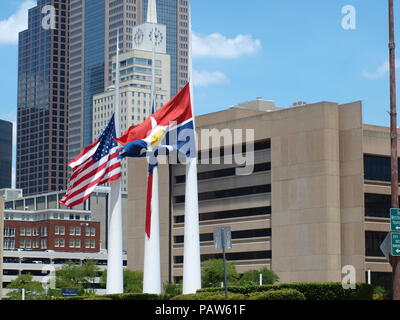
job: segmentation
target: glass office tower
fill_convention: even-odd
[[[11,122],[0,120],[0,189],[5,188],[11,188],[12,184],[12,142],[13,144],[12,137],[12,130],[13,126]]]
[[[112,58],[116,55],[117,35],[119,31],[120,52],[124,53],[130,51],[134,48],[134,38],[132,30],[135,25],[143,23],[146,19],[147,5],[147,0],[70,0],[70,54],[69,58],[70,70],[69,86],[68,149],[68,155],[69,161],[79,154],[81,150],[92,142],[96,137],[92,137],[92,99],[94,95],[103,91],[112,84]],[[167,25],[167,53],[171,55],[171,97],[188,82],[188,0],[157,0],[157,6],[159,23]]]
[[[18,72],[17,140],[16,187],[23,189],[25,195],[54,191],[64,189],[67,183],[67,154],[68,78],[68,0],[37,0],[37,6],[29,10],[28,29],[19,33]],[[48,14],[46,10],[42,12],[46,5],[53,6],[55,15],[55,24],[53,29],[44,27],[43,22]]]
[[[84,41],[85,41],[84,52],[84,108],[83,117],[84,121],[83,128],[83,132],[87,133],[92,131],[92,120],[93,112],[92,110],[93,96],[104,91],[105,67],[105,10],[105,2],[97,0],[85,0]],[[85,134],[83,137],[83,145],[85,146],[89,145],[93,142],[91,134]]]

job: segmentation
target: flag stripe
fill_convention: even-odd
[[[85,183],[82,183],[78,185],[68,193],[68,197],[69,199],[74,198],[78,195],[78,196],[83,192],[89,187],[99,185],[102,180],[104,179],[104,175],[110,171],[117,169],[118,169],[120,173],[120,165],[119,161],[116,161],[116,163],[107,163],[103,165],[101,171],[96,170],[96,173],[85,180]],[[105,165],[110,164],[110,167]]]
[[[104,174],[95,180],[92,180],[90,183],[85,185],[80,189],[76,191],[72,194],[68,195],[68,199],[66,200],[63,199],[63,204],[70,206],[73,206],[71,202],[75,200],[82,199],[86,199],[80,202],[84,202],[87,198],[86,196],[91,194],[96,186],[100,184],[100,183],[103,179],[103,175],[107,173],[109,171],[111,171],[116,168],[111,167],[106,169],[101,173]],[[117,170],[119,171],[116,175],[116,176],[112,178],[116,179],[121,176],[120,171],[121,170]],[[118,164],[113,165],[117,167]]]
[[[107,158],[107,157],[102,158],[101,160],[97,162],[93,162],[93,160],[90,161],[89,164],[88,168],[79,172],[79,173],[74,179],[70,178],[75,187],[69,191],[71,192],[79,186],[85,184],[92,176],[97,174],[107,166],[114,163],[119,163],[119,159],[115,159],[118,157],[118,153],[116,151],[115,153],[111,155]]]
[[[83,163],[91,157],[96,151],[100,143],[97,139],[95,142],[86,148],[73,160],[68,164],[72,169]]]
[[[73,160],[69,164],[73,171],[70,180],[69,188],[60,203],[66,206],[71,207],[75,206],[86,201],[97,186],[105,183],[114,181],[121,178],[121,164],[118,158],[119,154],[117,144],[114,140],[116,137],[114,114],[108,124],[98,139],[85,149]]]

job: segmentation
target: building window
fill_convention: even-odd
[[[391,161],[390,157],[375,156],[369,155],[364,155],[364,178],[367,180],[382,181],[391,182],[391,164],[390,166]]]
[[[365,194],[364,196],[365,210],[365,216],[370,217],[390,218],[391,199],[391,195],[373,194]]]
[[[91,249],[92,247],[94,250],[95,246],[95,240],[90,240],[91,245]]]
[[[47,228],[48,227],[44,226],[42,227],[41,228],[41,232],[42,236],[47,236]]]
[[[61,226],[59,227],[60,235],[65,235],[65,226]]]
[[[199,221],[205,221],[218,220],[232,218],[237,218],[253,216],[271,215],[271,207],[257,207],[255,208],[250,208],[234,210],[223,211],[204,213],[200,214]],[[179,216],[175,216],[174,219],[175,223],[184,223],[185,219],[183,214]]]
[[[90,240],[86,239],[85,242],[85,248],[90,248]]]
[[[75,236],[75,227],[70,227],[70,230],[69,235],[73,236],[74,234]]]
[[[96,231],[95,227],[91,227],[91,236],[95,236],[96,235]]]
[[[65,239],[64,238],[60,238],[59,241],[59,246],[62,248],[66,247],[65,246]]]
[[[38,247],[39,249],[39,241],[37,240],[33,240],[33,248],[37,249]]]
[[[4,236],[7,237],[15,237],[16,233],[16,228],[12,227],[8,227],[4,228]]]
[[[81,228],[80,227],[76,227],[75,230],[75,232],[76,236],[80,236],[81,234]]]
[[[382,257],[384,256],[381,250],[380,251],[380,246],[387,234],[387,232],[374,232],[368,231],[366,232],[365,233],[365,255],[368,256],[378,257]]]
[[[59,246],[59,238],[55,238],[54,241],[54,247],[58,248]]]
[[[31,236],[32,234],[32,228],[26,228],[26,236]]]
[[[26,240],[25,243],[25,247],[28,249],[32,248],[31,247],[31,240]]]
[[[4,249],[7,250],[11,250],[15,249],[15,240],[13,239],[4,239]]]
[[[46,239],[42,239],[41,242],[41,248],[43,249],[47,249],[47,240]]]
[[[85,230],[85,236],[90,236],[90,227],[86,227]]]
[[[272,256],[271,251],[257,251],[253,252],[243,252],[227,253],[227,259],[230,260],[235,260],[239,261],[246,260],[254,260],[271,259]],[[201,262],[206,261],[212,259],[220,259],[222,258],[222,254],[203,254],[205,255],[201,255]],[[183,263],[183,256],[175,256],[174,258],[174,262],[175,264],[179,264]]]
[[[270,237],[271,235],[271,229],[256,229],[252,230],[248,230],[232,231],[231,235],[232,239],[232,240],[237,239],[246,239],[264,237]],[[205,234],[200,234],[200,241],[204,242],[207,241],[213,241],[214,237],[213,233],[203,233]],[[183,235],[181,236],[175,236],[174,238],[174,242],[177,243],[184,243],[184,237]]]
[[[233,189],[212,191],[210,192],[199,193],[199,201],[210,200],[221,199],[225,198],[242,196],[249,195],[267,193],[271,193],[271,185],[270,184],[266,185],[263,185],[247,187]],[[175,196],[175,203],[179,204],[185,202],[185,195],[181,196]]]
[[[81,240],[79,239],[75,239],[75,248],[80,248],[81,246]]]
[[[71,248],[75,248],[75,239],[71,238],[69,241],[69,247]]]
[[[60,233],[59,226],[55,226],[55,230],[54,233],[55,235],[59,235]]]
[[[22,227],[20,229],[20,236],[25,236],[25,229],[26,228]]]
[[[22,240],[21,238],[20,243],[20,248],[25,248],[25,240]]]
[[[33,236],[38,236],[39,235],[39,231],[38,227],[34,227],[33,230]]]

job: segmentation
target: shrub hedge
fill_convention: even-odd
[[[299,292],[298,290],[290,289],[283,289],[279,290],[271,290],[262,292],[258,292],[250,293],[248,296],[248,300],[287,300],[285,301],[292,300],[306,300],[306,299],[303,293]]]
[[[169,300],[171,296],[165,295],[148,294],[138,293],[129,293],[125,294],[110,294],[94,296],[86,296],[66,297],[62,297],[52,298],[52,300],[137,300],[141,301],[152,300]]]
[[[283,284],[258,286],[233,286],[228,288],[229,292],[233,293],[248,294],[256,292],[261,292],[273,290],[288,289],[294,289],[302,293],[307,300],[372,300],[373,290],[373,286],[363,283],[356,284],[356,289],[352,290],[353,289],[344,290],[341,283],[281,283]],[[197,291],[200,292],[220,292],[222,288],[208,288]]]
[[[373,286],[362,283],[356,284],[356,289],[352,289],[344,290],[341,283],[281,283],[283,284],[258,286],[233,286],[228,288],[229,291],[228,300],[304,300],[303,297],[307,300],[373,300]],[[190,295],[181,295],[173,297],[169,295],[141,294],[142,293],[119,294],[106,295],[90,297],[53,298],[53,300],[137,300],[141,301],[148,300],[225,300],[224,293],[221,288],[206,288],[198,291],[198,293]]]
[[[202,293],[190,294],[176,296],[171,298],[170,300],[217,300],[215,301],[221,300],[219,301],[225,300],[225,294],[222,292],[206,292]],[[247,300],[247,296],[243,294],[233,293],[228,293],[228,300]]]

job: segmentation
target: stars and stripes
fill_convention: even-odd
[[[70,180],[69,188],[60,203],[68,207],[72,207],[84,202],[90,197],[96,186],[117,180],[121,177],[121,164],[118,158],[119,153],[117,152],[118,144],[113,140],[116,138],[115,119],[113,115],[108,124],[100,136],[96,141],[86,148],[73,160],[68,164],[73,170]]]

